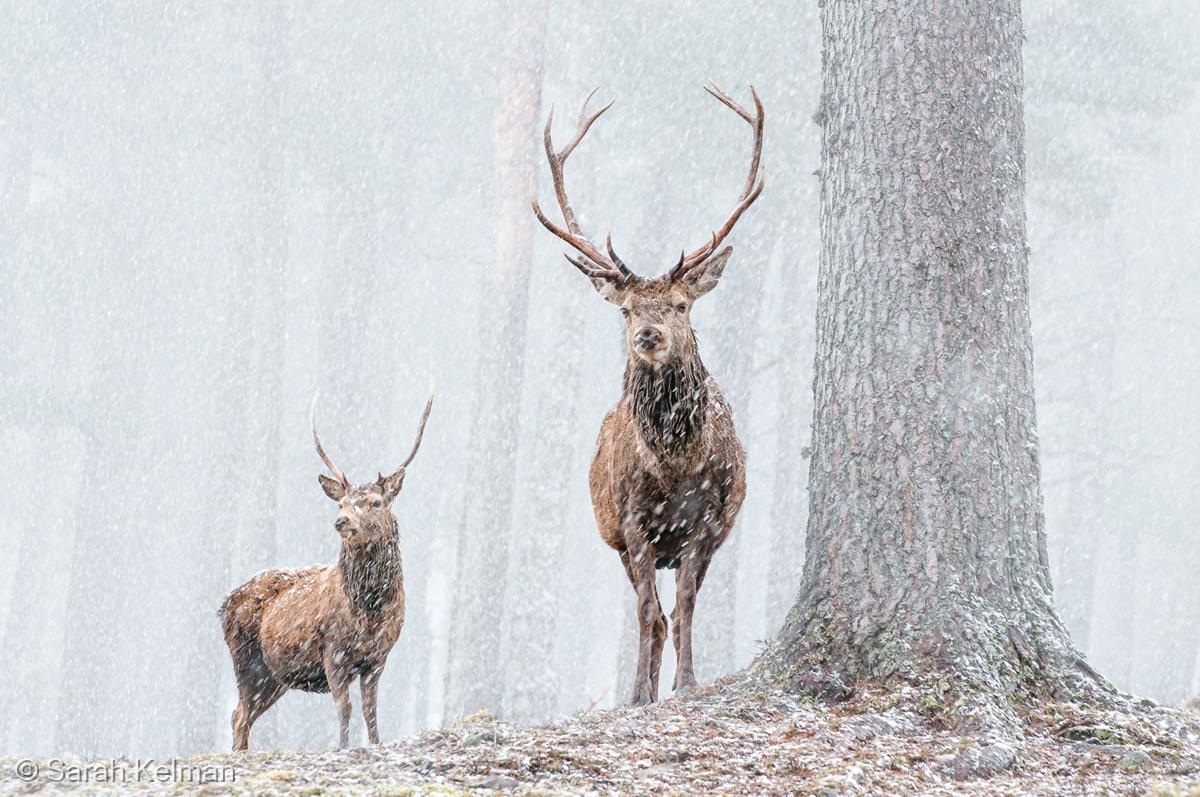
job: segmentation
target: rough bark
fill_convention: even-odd
[[[493,135],[493,190],[496,202],[491,263],[483,269],[479,330],[480,342],[471,425],[471,446],[464,483],[467,488],[458,546],[457,589],[454,594],[445,700],[445,719],[453,720],[481,709],[499,710],[504,696],[505,671],[501,646],[505,610],[514,482],[533,231],[529,202],[535,193],[542,69],[542,49],[546,14],[544,4],[538,3],[513,11],[498,86],[499,95]]]
[[[1097,695],[1110,688],[1081,661],[1053,608],[1045,539],[1035,417],[1025,227],[1020,0],[926,3],[913,0],[829,0],[822,6],[823,60],[821,211],[822,258],[818,288],[814,428],[805,568],[802,589],[782,631],[757,668],[762,676],[835,694],[860,681],[901,679],[919,684],[931,706],[968,727],[1009,727],[1017,720],[1005,699],[1012,694]]]

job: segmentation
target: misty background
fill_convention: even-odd
[[[617,101],[567,163],[567,186],[585,231],[600,240],[610,229],[622,258],[641,274],[661,273],[725,219],[746,176],[750,129],[700,89],[710,78],[747,105],[752,82],[766,105],[765,192],[731,237],[735,252],[720,286],[693,313],[704,361],[726,391],[749,459],[748,496],[733,536],[715,557],[697,605],[697,675],[704,683],[747,664],[790,607],[803,561],[818,235],[820,36],[816,3],[446,2],[430,5],[313,3],[88,4],[5,1],[0,36],[0,624],[0,753],[180,754],[228,747],[236,689],[215,612],[225,593],[263,568],[334,561],[339,544],[307,425],[308,402],[319,388],[318,425],[329,453],[355,483],[393,469],[407,452],[429,382],[438,391],[426,438],[395,507],[402,538],[409,615],[380,686],[380,725],[385,741],[483,709],[531,722],[627,700],[634,658],[633,595],[616,555],[597,537],[585,477],[601,418],[620,394],[624,327],[527,210],[534,190],[549,213],[554,206],[540,128],[554,103],[558,146],[569,140],[582,95]],[[1195,390],[1200,386],[1200,13],[1191,1],[1026,0],[1026,121],[1034,341],[1045,510],[1058,607],[1092,664],[1124,690],[1171,703],[1200,692],[1200,474]],[[291,692],[254,725],[253,747],[330,747],[337,739],[330,697]],[[356,690],[352,740],[363,738]],[[661,576],[669,611],[674,579]]]

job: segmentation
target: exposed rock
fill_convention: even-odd
[[[520,786],[520,782],[514,778],[506,775],[491,775],[477,782],[474,787],[495,790],[511,790]]]
[[[807,670],[797,678],[796,686],[803,692],[823,701],[831,703],[838,703],[850,699],[853,695],[853,689],[835,674],[816,670]]]
[[[865,715],[848,720],[845,725],[856,740],[862,742],[871,740],[881,736],[896,734],[899,729],[899,724],[885,717],[877,715]]]
[[[968,747],[954,756],[950,762],[948,768],[952,776],[957,780],[964,780],[991,777],[1009,769],[1015,761],[1015,750],[1009,745],[1000,741],[986,744]]]
[[[463,738],[462,743],[466,746],[476,746],[486,744],[497,744],[500,740],[500,734],[493,728],[475,728],[468,732]]]
[[[1149,754],[1144,751],[1137,749],[1131,749],[1123,754],[1118,762],[1118,766],[1127,771],[1136,771],[1144,769],[1151,765],[1153,761]]]
[[[1122,728],[1105,725],[1077,725],[1071,724],[1059,728],[1057,735],[1063,739],[1101,745],[1117,745],[1128,744],[1133,741],[1129,734]]]

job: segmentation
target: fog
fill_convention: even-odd
[[[580,99],[593,87],[611,108],[571,157],[566,180],[584,229],[599,240],[610,230],[622,258],[641,274],[662,273],[726,218],[744,181],[751,138],[745,124],[700,89],[710,78],[745,103],[752,82],[766,105],[765,192],[730,238],[735,252],[720,285],[692,314],[704,360],[729,397],[748,457],[748,496],[733,536],[715,557],[697,606],[697,675],[703,683],[746,665],[777,628],[796,591],[803,556],[818,243],[820,36],[816,3],[467,3],[53,4],[8,0],[0,33],[0,396],[0,671],[0,753],[180,754],[228,747],[236,687],[215,611],[226,593],[263,568],[335,561],[335,508],[316,483],[323,469],[308,434],[308,405],[316,391],[323,444],[354,483],[394,469],[407,454],[429,383],[437,392],[427,434],[397,503],[409,614],[380,686],[380,722],[385,741],[480,710],[530,721],[625,701],[633,664],[633,596],[618,559],[595,531],[586,476],[601,418],[619,396],[625,351],[620,313],[599,298],[527,209],[533,193],[554,207],[539,131],[553,103],[556,141],[568,141]],[[1047,528],[1058,608],[1093,665],[1126,691],[1173,703],[1200,692],[1200,466],[1192,452],[1200,432],[1200,155],[1195,152],[1200,119],[1200,14],[1191,1],[1029,0],[1025,3],[1027,175],[1037,396]],[[290,692],[254,726],[254,747],[327,747],[337,739],[330,697]],[[659,574],[668,611],[674,582]]]

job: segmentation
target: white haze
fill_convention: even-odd
[[[317,4],[54,4],[8,0],[0,33],[0,423],[0,670],[0,753],[182,753],[227,747],[235,685],[215,613],[225,592],[264,567],[333,561],[338,546],[307,428],[307,403],[319,388],[318,425],[335,461],[359,482],[395,467],[407,451],[428,383],[436,382],[437,399],[425,441],[398,502],[410,615],[379,690],[384,739],[441,724],[454,595],[491,586],[455,580],[469,459],[477,357],[496,341],[478,322],[503,224],[535,236],[530,272],[522,362],[509,374],[521,387],[510,537],[515,541],[552,510],[544,584],[518,577],[515,556],[493,580],[505,585],[505,614],[547,592],[555,609],[539,625],[555,642],[535,687],[553,692],[559,714],[626,699],[632,595],[616,555],[597,538],[585,478],[600,418],[618,396],[624,355],[619,317],[560,256],[561,246],[526,216],[500,220],[493,182],[493,139],[508,7],[496,2]],[[1200,690],[1200,466],[1194,453],[1200,433],[1200,157],[1197,153],[1200,18],[1190,2],[1028,0],[1026,10],[1028,203],[1042,472],[1050,551],[1060,609],[1095,665],[1121,687],[1161,701],[1179,701]],[[572,157],[567,176],[585,228],[598,238],[611,229],[618,250],[637,271],[661,272],[723,219],[743,181],[750,138],[746,126],[700,90],[710,78],[744,101],[753,81],[767,106],[766,193],[734,232],[735,255],[721,285],[694,312],[703,356],[730,398],[749,457],[749,494],[732,541],[717,555],[697,609],[698,675],[706,681],[748,663],[788,610],[803,555],[817,253],[820,39],[815,2],[616,4],[596,1],[549,5],[539,119],[556,103],[560,141],[586,89],[617,102]],[[255,726],[255,747],[329,747],[336,729],[329,697],[291,692]],[[468,668],[519,670],[505,650],[464,653]],[[553,205],[543,159],[535,161],[543,205]],[[511,712],[512,683],[494,712]]]

